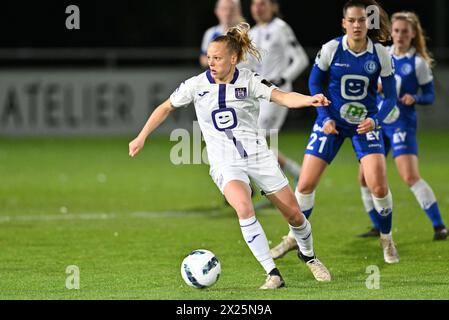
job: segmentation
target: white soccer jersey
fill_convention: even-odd
[[[208,46],[213,40],[219,36],[224,34],[224,29],[221,25],[217,25],[215,26],[210,28],[205,31],[203,38],[201,48],[201,53],[206,55]]]
[[[296,38],[294,33],[290,26],[284,21],[278,18],[274,18],[270,23],[252,27],[249,33],[252,40],[261,53],[262,57],[261,63],[251,56],[249,56],[247,62],[242,65],[260,74],[269,80],[274,81],[283,78],[288,82],[292,82],[306,69],[309,64],[309,59],[305,51]]]
[[[259,98],[270,100],[272,91],[276,87],[248,69],[236,69],[233,80],[228,84],[216,84],[209,70],[182,83],[170,97],[170,101],[173,107],[182,107],[194,103],[197,119],[206,143],[209,161],[211,166],[217,165],[238,159],[246,158],[251,155],[267,150],[267,143],[263,134],[258,132],[257,122],[259,115]]]

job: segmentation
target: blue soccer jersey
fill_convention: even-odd
[[[366,51],[359,53],[351,51],[347,43],[347,35],[326,43],[318,54],[310,76],[309,83],[311,94],[325,93],[332,103],[329,107],[317,108],[318,115],[306,152],[321,158],[330,163],[338,151],[345,138],[351,138],[358,159],[373,153],[384,153],[384,146],[381,135],[378,130],[361,135],[357,134],[357,126],[367,118],[372,118],[377,124],[382,122],[394,106],[397,96],[395,86],[394,70],[391,56],[385,47],[368,39],[368,43]],[[340,135],[328,135],[324,134],[322,127],[327,120],[335,120]],[[384,88],[385,96],[381,103],[383,107],[379,110],[377,106],[377,84],[380,76]]]
[[[401,56],[394,55],[394,47],[390,47],[389,51],[393,56],[395,67],[395,74],[398,96],[400,98],[406,94],[412,95],[415,99],[417,104],[432,104],[435,98],[432,72],[430,67],[426,61],[417,53],[415,48],[411,48],[405,55]],[[417,122],[415,105],[408,106],[401,103],[399,99],[394,108],[382,123],[382,127],[387,153],[391,147],[394,157],[405,154],[418,154],[418,149],[416,137]],[[383,98],[380,95],[379,99]]]

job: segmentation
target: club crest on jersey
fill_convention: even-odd
[[[374,74],[378,69],[377,63],[375,61],[371,60],[370,60],[366,62],[364,66],[365,71],[370,74]]]
[[[411,73],[413,69],[412,65],[408,63],[406,63],[401,67],[401,71],[402,75],[406,76],[410,74],[411,74]]]
[[[235,88],[235,97],[238,99],[242,100],[246,98],[247,96],[247,88]]]

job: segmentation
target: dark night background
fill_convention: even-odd
[[[1,47],[99,47],[103,46],[118,47],[198,47],[205,29],[217,23],[213,13],[215,0],[168,0],[163,1],[135,0],[117,2],[99,1],[8,1],[2,1],[0,13]],[[345,1],[340,0],[324,1],[304,1],[280,0],[283,17],[293,28],[304,47],[317,47],[327,40],[340,34],[341,8]],[[443,16],[448,12],[440,12],[449,7],[444,0],[385,0],[380,2],[389,13],[404,9],[413,10],[419,14],[431,40],[429,44],[433,47],[448,47],[448,20]],[[78,5],[81,13],[81,30],[66,30],[65,25],[65,8],[70,4]],[[250,0],[242,0],[244,16],[251,22],[249,11]],[[438,23],[437,14],[442,14],[443,18]]]
[[[1,2],[0,11],[0,69],[26,69],[34,68],[71,69],[92,67],[112,69],[126,67],[136,68],[155,67],[186,67],[199,68],[198,59],[202,37],[205,30],[218,23],[213,12],[217,0],[134,0],[114,2],[96,0],[86,1],[77,0],[35,1],[6,0]],[[305,48],[312,62],[320,46],[331,39],[342,34],[341,26],[342,7],[347,0],[312,1],[279,0],[283,19],[293,28],[299,41]],[[379,2],[389,14],[403,10],[415,11],[419,15],[429,38],[429,47],[433,52],[439,66],[447,66],[449,62],[449,23],[447,17],[449,10],[449,2],[445,0],[384,0]],[[80,8],[80,30],[68,30],[65,26],[67,15],[64,10],[72,3]],[[313,109],[290,112],[286,127],[314,117]],[[307,69],[294,83],[295,91],[308,92],[307,79],[309,71]],[[252,24],[250,16],[250,0],[241,0],[244,17]],[[440,94],[445,94],[441,81],[437,78],[436,87]]]

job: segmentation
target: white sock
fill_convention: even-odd
[[[366,210],[366,212],[370,212],[374,208],[374,204],[373,200],[372,195],[368,187],[361,187],[361,193],[362,201]]]
[[[313,241],[312,230],[311,226],[308,220],[306,219],[304,223],[300,226],[298,227],[294,227],[290,225],[289,224],[290,231],[294,236],[298,244],[300,250],[302,254],[308,257],[314,257]]]
[[[391,214],[393,207],[392,195],[389,189],[387,196],[383,198],[376,198],[373,194],[372,199],[373,197],[373,203],[376,210],[380,215],[385,215]]]
[[[388,239],[388,240],[392,239],[392,233],[390,230],[390,233],[386,234],[381,233],[380,235],[381,239]]]
[[[298,177],[300,173],[300,169],[301,169],[300,165],[296,162],[288,158],[286,158],[284,168],[286,172],[295,177]]]
[[[297,189],[296,187],[295,190],[295,196],[302,212],[304,213],[304,211],[312,209],[314,207],[315,195],[315,191],[308,195],[300,193]],[[288,237],[296,239],[295,235],[292,231],[291,228],[288,234]]]
[[[258,221],[255,216],[248,219],[239,220],[240,225],[244,240],[245,240],[251,251],[257,260],[263,267],[267,274],[275,268],[276,266],[272,257],[271,256],[268,241],[263,229],[261,225]]]
[[[303,212],[311,209],[314,207],[315,197],[315,191],[314,191],[310,194],[304,194],[300,193],[296,188],[295,192],[295,196],[297,200],[301,210]]]
[[[434,193],[432,189],[427,183],[427,182],[422,179],[419,180],[419,181],[414,184],[411,188],[411,190],[414,194],[416,198],[422,209],[426,210],[428,209],[437,201]]]

